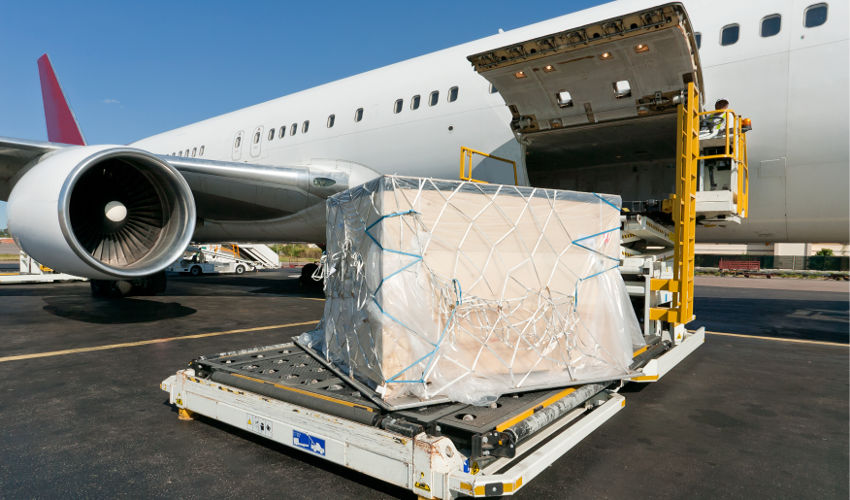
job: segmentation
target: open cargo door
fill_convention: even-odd
[[[622,193],[624,200],[665,199],[674,189],[671,171],[675,155],[676,111],[690,81],[702,89],[702,78],[695,41],[686,12],[681,4],[675,3],[651,8],[468,56],[475,69],[501,93],[512,114],[511,126],[525,148],[527,172],[532,185],[568,189]],[[633,169],[647,170],[636,183]],[[629,175],[623,175],[622,168],[628,168]]]

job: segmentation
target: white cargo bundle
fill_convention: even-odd
[[[346,374],[375,390],[389,404],[413,397],[422,401],[447,399],[482,405],[507,392],[628,378],[633,349],[644,341],[618,269],[620,238],[620,198],[612,195],[430,179],[385,176],[331,198],[328,203],[327,253],[324,264],[326,303],[320,326],[300,339]]]

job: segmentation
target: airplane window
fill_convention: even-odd
[[[196,157],[197,149],[198,148],[194,147],[192,149],[192,157]]]
[[[492,94],[494,94],[498,92],[498,90],[491,82],[489,92]]]
[[[269,131],[268,138],[269,141],[273,140],[275,136],[275,132],[276,132],[275,128],[271,128]]]
[[[777,14],[773,14],[765,17],[762,21],[761,26],[761,37],[770,37],[775,35],[779,33],[781,28],[781,15]]]
[[[429,106],[433,106],[437,104],[439,99],[439,91],[432,91],[429,97]]]
[[[698,49],[701,48],[701,33],[697,32],[693,34],[694,35]]]
[[[286,127],[285,125],[281,125],[279,131],[279,138],[284,138],[286,133]]]
[[[205,147],[206,146],[202,145],[199,150],[199,156],[203,156],[204,154]]]
[[[241,135],[236,137],[234,145],[234,148],[238,149],[241,145]]]
[[[417,110],[420,105],[421,98],[420,95],[416,95],[411,98],[410,108],[413,110]]]
[[[259,143],[260,139],[260,133],[261,132],[257,131],[254,136],[254,141],[253,139],[254,144],[255,144]]]
[[[292,136],[296,134],[297,130],[297,123],[293,123],[290,127],[290,136]]]
[[[334,126],[335,119],[335,115],[334,114],[330,114],[327,120],[327,128],[330,128]]]
[[[401,112],[403,104],[403,100],[401,99],[397,99],[394,104],[394,106],[393,110],[395,114],[397,114]]]
[[[733,24],[724,27],[721,32],[721,45],[724,46],[732,45],[738,41],[740,28],[738,24]]]
[[[309,128],[310,123],[309,120],[305,120],[302,124],[302,133],[307,133]]]
[[[827,4],[822,3],[810,6],[805,10],[805,27],[809,28],[819,26],[825,23],[827,19]]]
[[[358,108],[355,113],[355,122],[358,122],[362,120],[363,118],[363,112],[364,112],[363,108]]]
[[[459,90],[457,86],[453,86],[449,90],[448,102],[453,102],[457,100],[458,96],[458,92]]]

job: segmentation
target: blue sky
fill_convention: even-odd
[[[558,2],[532,0],[432,1],[424,2],[344,2],[332,3],[188,1],[106,2],[4,2],[0,32],[0,136],[47,140],[35,59],[47,51],[88,143],[120,144],[283,95],[478,38],[603,3],[598,0]],[[6,226],[5,204],[0,201],[0,228]]]

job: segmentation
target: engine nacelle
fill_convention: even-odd
[[[41,263],[61,272],[96,279],[131,279],[149,275],[162,270],[181,256],[192,237],[196,220],[194,199],[187,183],[180,173],[165,161],[147,151],[120,146],[81,146],[62,149],[45,155],[16,181],[8,201],[8,221],[10,230],[25,251]]]

